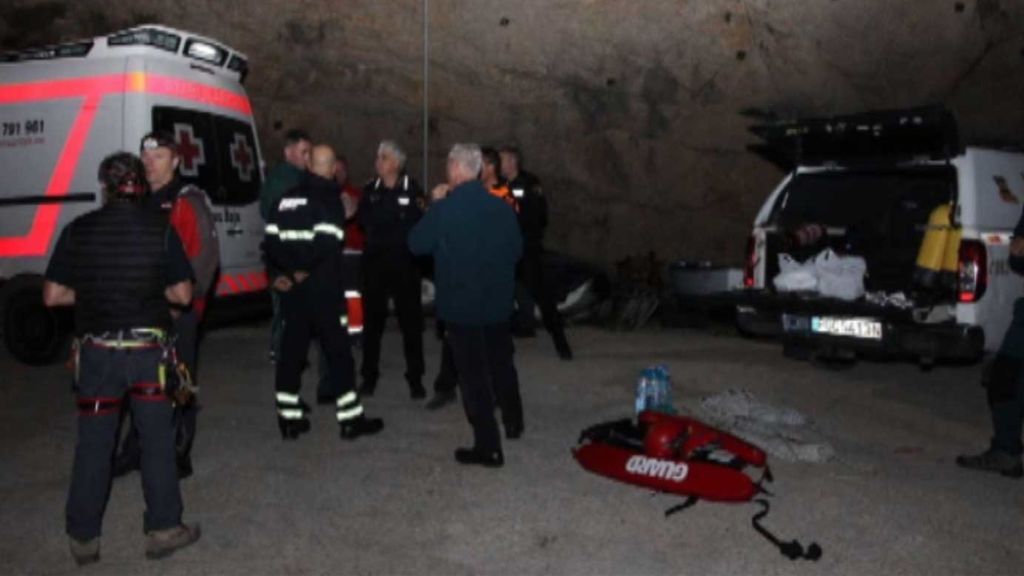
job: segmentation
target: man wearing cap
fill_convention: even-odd
[[[176,142],[169,133],[155,132],[145,136],[140,143],[141,158],[145,168],[145,177],[151,191],[150,202],[157,211],[165,215],[181,240],[196,278],[194,297],[191,305],[174,311],[173,333],[178,360],[186,366],[194,381],[196,377],[199,328],[219,264],[219,246],[213,217],[206,194],[195,185],[186,183],[178,175],[179,157]],[[177,449],[179,477],[186,478],[192,474],[191,449],[195,437],[198,407],[193,398],[188,404],[177,407],[175,415],[177,426]],[[115,465],[115,475],[119,476],[138,468],[140,459],[137,438],[131,430]]]
[[[78,432],[71,483],[66,506],[66,527],[72,555],[79,566],[99,561],[102,521],[110,487],[111,465],[121,408],[128,398],[142,445],[142,485],[145,502],[146,557],[158,559],[194,542],[199,536],[198,526],[182,525],[182,501],[176,472],[172,420],[173,409],[163,387],[160,365],[171,320],[168,304],[185,308],[193,297],[193,274],[180,240],[166,219],[144,205],[145,183],[141,161],[129,153],[118,153],[106,158],[100,165],[99,177],[104,193],[104,206],[74,220],[62,231],[46,271],[43,296],[46,306],[74,306],[77,337],[75,391],[78,410]]]

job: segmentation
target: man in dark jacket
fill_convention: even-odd
[[[292,129],[285,134],[284,161],[274,166],[268,173],[260,191],[260,214],[265,223],[268,219],[271,211],[284,194],[298,185],[301,178],[308,168],[310,161],[311,141],[308,133],[300,129]],[[277,292],[271,291],[273,310],[273,317],[271,325],[271,343],[270,356],[275,361],[279,353],[282,330],[280,307],[280,299]]]
[[[518,209],[518,219],[524,241],[523,258],[519,264],[516,297],[517,310],[514,326],[517,336],[532,337],[535,329],[535,303],[540,310],[545,329],[549,332],[559,357],[564,360],[570,360],[573,355],[565,334],[563,321],[554,297],[544,278],[543,269],[543,240],[548,221],[548,206],[538,178],[521,168],[521,155],[517,147],[507,146],[500,150],[501,173],[507,180]]]
[[[393,299],[402,335],[406,369],[405,375],[412,399],[423,399],[426,394],[422,381],[424,370],[423,337],[423,315],[421,297],[421,278],[417,263],[407,247],[408,232],[421,218],[425,201],[422,190],[404,171],[405,154],[393,141],[383,141],[378,148],[375,167],[378,176],[365,187],[356,216],[366,235],[362,259],[363,300],[365,316],[361,392],[368,397],[374,393],[379,377],[379,364],[381,341],[388,313],[388,301]]]
[[[993,425],[994,433],[988,450],[980,454],[958,456],[956,462],[960,467],[998,473],[1004,476],[1015,478],[1024,478],[1022,431],[1024,427],[1024,298],[1018,298],[1014,305],[1012,322],[1005,335],[999,350],[987,370],[984,379]],[[1010,248],[1009,266],[1016,274],[1024,275],[1024,214],[1022,214],[1014,232]]]
[[[522,252],[522,239],[513,212],[505,202],[491,194],[477,178],[482,164],[480,147],[470,144],[456,144],[449,153],[447,166],[448,184],[439,186],[431,193],[435,203],[409,235],[409,246],[413,253],[433,256],[437,290],[436,307],[438,316],[446,323],[458,374],[458,381],[465,409],[474,433],[474,446],[455,450],[455,458],[459,463],[501,467],[504,460],[494,408],[496,404],[501,409],[506,435],[510,439],[518,438],[523,432],[523,416],[517,376],[513,361],[513,346],[509,326],[513,303],[516,264]]]
[[[355,388],[355,372],[347,329],[347,307],[343,290],[344,278],[342,256],[345,217],[334,176],[336,156],[329,146],[316,146],[313,151],[310,172],[304,175],[297,187],[285,193],[271,209],[265,229],[264,253],[273,288],[279,295],[284,326],[276,374],[276,396],[279,429],[284,440],[292,440],[309,431],[308,407],[300,398],[301,377],[313,331],[318,333],[325,352],[336,401],[336,415],[342,438],[349,440],[379,432],[383,427],[383,421],[366,417]]]

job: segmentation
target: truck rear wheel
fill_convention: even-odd
[[[43,305],[40,287],[37,284],[16,289],[8,295],[4,308],[4,339],[7,348],[14,357],[24,363],[32,365],[42,365],[52,363],[65,348],[69,335],[62,325],[59,313]]]

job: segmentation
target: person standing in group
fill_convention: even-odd
[[[279,293],[284,330],[276,372],[276,397],[279,428],[283,439],[292,440],[309,431],[308,407],[300,398],[301,379],[311,338],[314,331],[318,334],[327,361],[341,438],[348,440],[380,432],[383,427],[382,419],[366,417],[355,387],[355,370],[347,329],[347,307],[343,292],[344,278],[342,255],[345,216],[334,175],[336,162],[333,150],[321,144],[313,149],[310,172],[303,175],[298,186],[286,192],[271,209],[265,229],[264,252],[273,290]]]
[[[206,302],[219,266],[220,249],[213,217],[205,192],[196,186],[182,181],[178,174],[179,158],[176,141],[169,133],[155,132],[145,136],[139,145],[147,182],[151,191],[150,202],[157,211],[166,215],[181,240],[196,278],[193,301],[189,307],[174,311],[173,332],[177,359],[185,365],[194,383],[197,382],[197,368],[199,329],[206,307]],[[179,478],[188,478],[193,472],[191,453],[197,427],[198,402],[194,397],[186,404],[175,407],[177,463]],[[140,454],[137,433],[132,427],[127,434],[123,447],[115,461],[114,476],[120,476],[139,468]]]
[[[563,321],[554,298],[545,282],[543,267],[543,240],[548,221],[548,207],[538,177],[522,169],[521,155],[517,147],[507,146],[500,149],[501,169],[519,209],[518,215],[524,243],[523,258],[519,266],[516,299],[517,310],[514,327],[517,336],[532,337],[535,331],[535,304],[539,307],[545,328],[550,334],[559,357],[565,360],[572,360],[573,354],[565,334]]]
[[[421,296],[421,275],[417,262],[406,245],[409,232],[422,216],[425,199],[421,188],[404,170],[406,155],[395,142],[384,140],[378,147],[375,163],[377,177],[364,188],[356,216],[366,235],[362,262],[363,300],[365,311],[365,326],[363,342],[362,394],[372,396],[378,383],[381,342],[388,312],[389,300],[393,299],[402,335],[406,369],[405,375],[412,399],[423,399],[426,395],[422,382],[424,370],[423,335],[423,314]]]
[[[500,408],[507,439],[518,439],[523,432],[524,420],[517,375],[513,360],[514,350],[509,324],[513,306],[516,264],[522,253],[522,239],[513,210],[504,202],[489,192],[478,178],[482,162],[480,148],[472,144],[455,144],[448,155],[447,168],[448,183],[436,187],[432,193],[433,203],[423,219],[409,234],[409,246],[414,254],[433,255],[437,288],[436,308],[438,316],[445,322],[458,376],[458,383],[468,419],[473,429],[473,447],[456,449],[454,457],[461,464],[501,467],[505,462],[494,409]]]
[[[66,511],[66,527],[72,556],[80,566],[99,561],[102,521],[110,489],[112,460],[120,414],[127,395],[141,444],[142,487],[146,505],[144,519],[146,557],[161,558],[199,539],[199,526],[182,524],[182,503],[176,470],[172,405],[163,387],[161,364],[171,323],[170,306],[188,307],[193,297],[193,273],[179,237],[165,217],[144,204],[144,168],[138,158],[125,152],[106,157],[98,169],[105,200],[102,208],[75,219],[62,231],[45,274],[44,301],[47,306],[73,306],[77,333],[75,393],[78,410],[78,436]]]
[[[362,191],[350,183],[347,160],[343,155],[338,155],[336,165],[335,181],[338,187],[338,193],[345,211],[343,263],[345,283],[343,287],[348,313],[348,324],[347,329],[353,346],[357,346],[360,341],[363,330],[363,309],[360,273],[361,260],[365,241],[362,229],[355,217]],[[330,380],[324,349],[320,346],[320,359],[318,363],[319,381],[317,396],[318,404],[333,404],[333,390]]]
[[[260,191],[260,212],[264,222],[268,220],[271,210],[285,193],[298,185],[301,178],[308,168],[310,160],[311,140],[308,133],[301,129],[292,129],[285,134],[284,161],[274,166],[268,173]],[[277,292],[272,290],[271,294],[273,309],[271,328],[270,358],[274,362],[279,355],[282,330],[280,307],[280,298]]]
[[[440,368],[434,383],[434,395],[426,405],[428,410],[436,410],[456,400],[457,374],[450,344],[447,337],[444,321],[438,320],[438,334],[442,344],[442,351]],[[482,164],[480,179],[488,191],[508,204],[512,209],[518,213],[518,205],[509,188],[502,178],[500,156],[497,150],[491,147],[481,148]]]
[[[956,461],[958,466],[969,469],[997,473],[1007,477],[1018,479],[1024,477],[1024,444],[1021,439],[1024,428],[1024,298],[1018,298],[1014,303],[1011,323],[1004,336],[1000,347],[987,370],[984,379],[993,431],[989,449],[978,454],[957,456]],[[1007,264],[1012,272],[1024,276],[1024,214],[1022,214],[1015,229],[1011,242]]]

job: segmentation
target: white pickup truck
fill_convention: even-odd
[[[769,196],[755,219],[746,254],[745,290],[737,307],[737,322],[745,333],[781,335],[792,348],[831,358],[852,359],[859,355],[897,356],[916,360],[927,366],[939,360],[972,361],[997,348],[1012,316],[1013,302],[1024,293],[1024,283],[1008,267],[1010,239],[1024,206],[1024,157],[1023,153],[960,145],[954,116],[940,107],[877,112],[840,117],[773,123],[751,129],[764,140],[763,151],[789,160],[794,167]],[[845,301],[809,293],[782,293],[771,282],[779,272],[778,255],[784,252],[801,261],[828,247],[866,259],[865,288],[876,298]],[[952,225],[961,235],[955,287],[925,290],[914,284],[914,268],[931,211],[944,203],[952,205]],[[792,240],[794,231],[810,224],[826,233],[806,247]],[[892,295],[899,305],[885,304]]]

